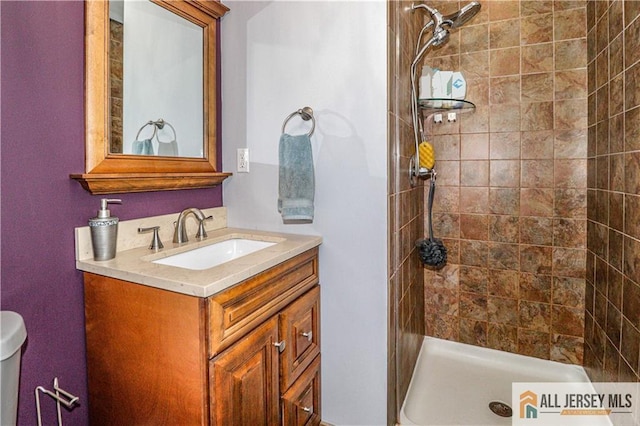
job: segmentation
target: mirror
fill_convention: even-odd
[[[203,47],[203,32],[201,27],[149,1],[129,0],[111,0],[109,4],[110,32],[109,66],[110,90],[110,153],[119,154],[171,156],[203,158]]]
[[[216,171],[217,100],[218,96],[216,54],[217,20],[229,9],[216,0],[176,0],[124,1],[121,8],[125,12],[123,22],[129,22],[128,16],[144,16],[143,21],[131,24],[130,35],[122,38],[126,46],[123,50],[111,38],[110,2],[102,0],[85,1],[85,173],[69,175],[93,194],[101,194],[211,187],[219,184],[231,174]],[[169,37],[152,34],[150,20],[161,23],[158,31]],[[122,57],[124,65],[109,65],[116,57]],[[114,77],[123,76],[120,88],[112,82]],[[146,10],[145,15],[131,9],[129,5]],[[149,55],[144,58],[140,51],[149,50]],[[148,43],[135,47],[144,38]],[[134,57],[128,65],[129,56]]]

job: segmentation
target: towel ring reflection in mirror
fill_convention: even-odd
[[[299,114],[303,120],[306,121],[312,120],[312,125],[311,129],[307,135],[311,137],[315,129],[315,119],[313,115],[313,111],[311,107],[306,106],[292,113],[284,120],[282,128],[282,133],[285,133],[285,129],[287,124],[290,119]]]

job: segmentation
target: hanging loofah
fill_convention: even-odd
[[[419,153],[419,164],[421,168],[425,168],[430,170],[434,168],[435,162],[435,158],[434,149],[432,145],[427,141],[423,141],[418,147]]]
[[[429,231],[429,237],[430,238],[418,241],[416,245],[419,250],[420,259],[424,265],[431,267],[435,269],[439,269],[445,266],[447,261],[447,250],[442,241],[433,237],[433,223],[432,210],[435,191],[435,178],[432,177],[430,187],[428,201]]]

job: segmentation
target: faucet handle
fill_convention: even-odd
[[[161,240],[160,241],[159,232],[160,226],[155,226],[151,227],[143,228],[138,228],[138,232],[140,233],[144,233],[148,232],[153,231],[153,235],[151,245],[150,243],[149,249],[154,250],[156,250],[164,248],[164,246]]]
[[[205,220],[209,220],[213,219],[213,215],[206,217],[201,220],[199,220],[199,225],[198,230],[196,235],[196,239],[200,239],[201,240],[207,237],[208,236],[205,229],[204,224]]]

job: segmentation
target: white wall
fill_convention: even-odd
[[[322,235],[324,241],[320,250],[322,297],[322,386],[323,420],[338,425],[381,425],[386,423],[387,287],[387,148],[386,2],[382,1],[227,1],[231,10],[222,20],[222,87],[223,170],[235,172],[224,184],[224,203],[228,210],[230,226]],[[312,139],[316,176],[315,221],[307,225],[284,225],[277,211],[278,181],[278,142],[283,121],[288,114],[304,106],[314,108],[317,125]],[[250,148],[250,174],[236,174],[236,148]],[[295,117],[287,127],[288,134],[307,132],[308,124]]]

